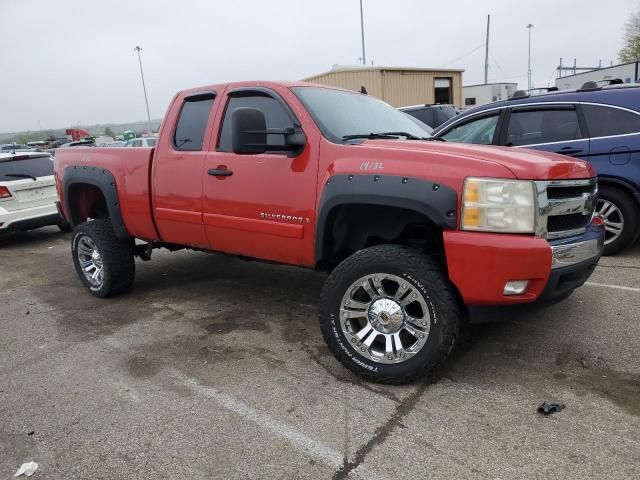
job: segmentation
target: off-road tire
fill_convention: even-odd
[[[603,251],[603,255],[608,256],[616,255],[624,250],[637,240],[640,229],[640,209],[632,197],[624,191],[607,185],[602,185],[599,190],[599,198],[610,202],[616,206],[620,211],[624,219],[624,224],[623,231],[617,239],[610,243],[605,245]]]
[[[380,245],[358,251],[339,264],[328,277],[320,296],[320,326],[325,341],[336,358],[349,369],[361,377],[374,382],[389,384],[404,384],[429,375],[446,360],[455,345],[464,321],[464,308],[452,286],[438,263],[419,250],[409,247],[394,245]],[[361,277],[377,273],[388,274],[403,278],[411,287],[420,291],[431,308],[431,327],[426,343],[416,355],[400,363],[388,364],[373,361],[361,355],[347,339],[340,324],[340,308],[343,297],[352,284]]]
[[[135,275],[135,264],[131,241],[117,238],[109,219],[95,219],[80,224],[75,228],[72,238],[72,255],[76,271],[81,280],[94,296],[103,298],[117,295],[126,292],[132,285]],[[103,265],[103,281],[99,287],[92,286],[82,271],[77,250],[79,239],[84,236],[88,236],[95,244],[102,259]]]

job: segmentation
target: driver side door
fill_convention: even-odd
[[[210,249],[284,263],[310,266],[314,264],[313,238],[315,219],[316,184],[318,165],[318,144],[310,141],[295,157],[285,151],[270,151],[254,155],[237,155],[232,150],[232,128],[231,115],[234,110],[241,107],[257,108],[264,113],[267,129],[282,129],[300,123],[281,96],[273,90],[260,87],[255,89],[244,87],[229,91],[226,96],[224,112],[217,122],[218,137],[215,149],[212,148],[205,162],[203,194],[203,218]],[[268,135],[268,144],[273,145],[282,144],[284,135]]]

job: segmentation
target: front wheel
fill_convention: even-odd
[[[131,243],[125,240],[117,238],[110,221],[106,219],[96,219],[78,225],[74,231],[72,239],[72,254],[75,267],[79,277],[92,294],[98,297],[106,297],[123,293],[129,289],[134,279],[135,273],[135,263]]]
[[[639,213],[637,205],[629,195],[618,189],[607,186],[601,186],[600,190],[596,213],[603,218],[605,225],[605,238],[603,255],[614,255],[621,252],[632,244],[636,240],[639,228]]]
[[[346,259],[330,274],[321,294],[320,305],[320,321],[323,337],[336,358],[348,368],[366,379],[382,383],[398,384],[410,382],[431,372],[447,358],[457,340],[463,319],[462,307],[453,289],[437,263],[418,250],[398,245],[381,245],[359,251]]]

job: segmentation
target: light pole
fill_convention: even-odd
[[[363,11],[363,7],[362,0],[360,0],[360,6],[361,28],[361,32],[362,54],[362,61],[363,65],[366,65],[365,42],[364,35],[364,30]]]
[[[531,60],[531,30],[534,26],[533,24],[529,24],[525,27],[528,29],[528,93],[531,94],[532,88],[532,83]]]
[[[148,119],[148,127],[150,132],[152,132],[151,122],[150,117],[148,101],[147,96],[146,87],[144,77],[141,61],[141,58],[140,53],[143,49],[139,46],[136,46],[133,50],[137,52],[139,61],[141,76],[146,107]]]

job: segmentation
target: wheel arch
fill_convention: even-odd
[[[617,188],[622,191],[630,195],[634,200],[640,208],[640,192],[630,183],[624,180],[618,178],[605,176],[598,176],[598,186],[607,186]]]
[[[409,225],[420,225],[427,229],[434,241],[442,245],[442,228],[456,228],[458,193],[450,187],[426,180],[406,177],[387,175],[334,175],[326,184],[319,205],[316,227],[315,252],[317,269],[326,269],[327,264],[346,251],[348,253],[372,245],[367,243],[369,238],[376,237],[391,243],[401,237]]]
[[[70,166],[65,169],[63,180],[64,195],[69,222],[74,227],[90,216],[96,216],[97,212],[102,216],[108,217],[118,238],[129,238],[122,215],[118,198],[116,181],[112,173],[105,169],[97,167],[75,166]]]

